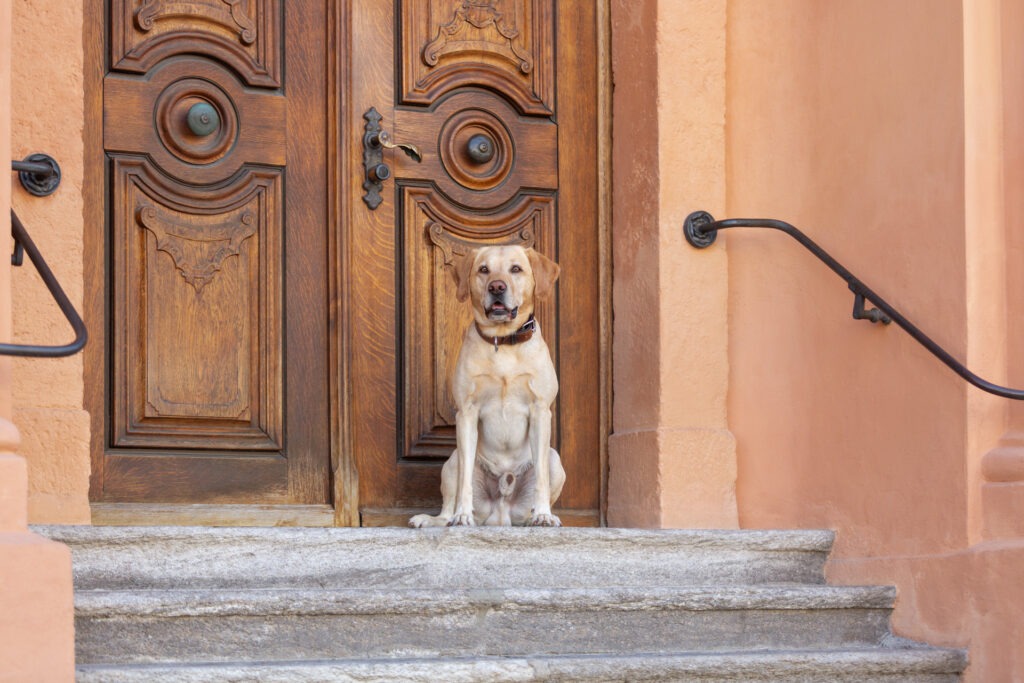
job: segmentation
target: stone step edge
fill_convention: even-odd
[[[598,681],[613,676],[633,681],[678,679],[684,677],[768,681],[797,676],[802,680],[825,681],[837,676],[959,675],[967,665],[967,655],[961,650],[916,647],[910,648],[839,649],[820,651],[777,651],[752,653],[600,655],[559,655],[543,657],[432,658],[395,660],[353,660],[192,664],[79,665],[76,670],[78,683],[159,683],[172,680],[205,683],[313,681],[389,681],[395,683],[444,680],[453,683],[476,681]]]
[[[441,550],[446,546],[455,546],[465,550],[492,550],[497,546],[512,550],[554,548],[564,550],[567,544],[586,544],[600,550],[609,545],[635,545],[646,550],[704,550],[708,549],[762,551],[829,553],[833,544],[835,532],[824,530],[655,530],[606,528],[560,528],[556,529],[491,527],[422,529],[380,528],[375,529],[337,528],[175,527],[105,527],[81,525],[62,526],[33,526],[34,531],[54,540],[80,547],[174,542],[192,546],[213,542],[219,544],[235,542],[262,543],[286,541],[290,544],[382,544],[393,548],[396,544],[429,545]]]
[[[756,585],[752,586],[693,586],[650,588],[488,589],[445,590],[431,589],[250,589],[245,590],[175,589],[79,590],[75,596],[75,613],[77,618],[157,618],[235,616],[276,616],[444,614],[483,609],[499,609],[522,612],[583,611],[662,611],[795,610],[835,609],[892,609],[896,595],[895,588],[883,586]]]

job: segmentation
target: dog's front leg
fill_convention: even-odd
[[[529,522],[529,526],[561,526],[560,519],[551,512],[551,491],[550,450],[552,414],[549,405],[536,401],[530,406],[530,444],[535,480],[535,484],[532,514]]]
[[[479,408],[476,404],[469,402],[460,407],[456,416],[456,436],[458,456],[458,483],[456,493],[456,506],[454,515],[447,526],[475,526],[473,503],[473,485],[475,461],[478,439]]]

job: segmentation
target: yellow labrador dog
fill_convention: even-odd
[[[534,301],[552,291],[560,269],[556,263],[536,251],[518,246],[482,247],[456,259],[454,271],[458,301],[470,300],[474,321],[466,330],[451,385],[457,409],[455,450],[442,468],[441,486],[443,505],[440,515],[416,515],[409,520],[410,527],[441,526],[507,525],[560,526],[561,522],[550,510],[560,494],[566,477],[558,454],[551,446],[552,404],[558,392],[558,381],[548,349],[534,315]]]

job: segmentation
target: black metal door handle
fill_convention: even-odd
[[[391,170],[384,162],[383,149],[399,149],[412,159],[418,163],[422,163],[422,155],[416,146],[405,143],[397,143],[392,140],[389,133],[381,127],[382,116],[372,106],[364,115],[365,121],[363,143],[364,180],[363,185],[365,192],[363,200],[371,210],[376,209],[382,201],[383,182],[391,177]]]

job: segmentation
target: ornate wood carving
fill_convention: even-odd
[[[470,90],[451,95],[432,110],[396,109],[394,113],[395,135],[408,140],[438,142],[430,144],[421,143],[425,151],[421,163],[396,166],[395,177],[431,183],[448,199],[463,206],[486,211],[509,202],[526,188],[554,191],[558,187],[557,166],[557,126],[549,119],[521,115],[504,99],[494,94]],[[469,143],[476,135],[486,139],[494,155],[485,161],[474,159],[469,152]]]
[[[554,113],[554,94],[553,47],[555,4],[553,0],[401,0],[403,102],[413,104],[431,104],[455,87],[478,85],[505,93],[523,114],[548,115]]]
[[[104,115],[109,124],[104,132],[104,143],[107,150],[131,153],[145,151],[163,171],[185,183],[210,184],[222,182],[239,172],[245,164],[281,166],[285,165],[287,120],[286,100],[276,93],[243,87],[231,70],[207,60],[175,60],[162,66],[146,79],[126,78],[107,78],[104,88]],[[197,104],[210,105],[217,113],[219,124],[210,135],[200,136],[190,130],[187,121],[188,111]]]
[[[87,93],[90,203],[87,262],[91,278],[92,355],[87,361],[89,408],[93,416],[92,500],[104,502],[323,506],[331,501],[331,471],[347,462],[340,435],[339,306],[338,195],[345,173],[340,90],[351,81],[342,66],[350,50],[340,26],[349,4],[321,0],[87,0]],[[347,497],[355,479],[339,475],[339,489]],[[338,496],[351,509],[356,503]]]
[[[257,35],[256,26],[247,14],[242,0],[216,0],[204,2],[200,0],[185,2],[169,0],[143,0],[142,5],[134,12],[136,26],[145,33],[153,29],[155,20],[159,19],[193,17],[205,10],[205,18],[238,32],[242,42],[247,45],[254,43]]]
[[[486,215],[457,210],[426,188],[410,187],[405,190],[402,242],[404,262],[400,319],[404,338],[404,380],[399,387],[399,404],[403,409],[404,457],[412,459],[447,457],[453,451],[455,410],[450,389],[450,380],[465,330],[471,319],[467,305],[456,300],[454,282],[449,271],[454,256],[487,244],[518,244],[536,248],[549,255],[556,254],[555,203],[551,196],[525,196],[503,211]],[[547,342],[555,354],[557,347],[557,328],[552,301],[538,302],[537,314]]]
[[[522,73],[527,74],[533,69],[533,59],[528,50],[516,42],[521,32],[513,25],[509,25],[504,14],[499,11],[495,0],[463,0],[462,5],[456,9],[451,21],[439,27],[436,38],[424,47],[422,53],[424,62],[429,66],[436,66],[441,55],[474,49],[479,49],[478,43],[485,43],[485,47],[505,56],[516,65]],[[487,34],[487,29],[493,28],[508,45],[502,45],[500,41],[484,38],[480,33]]]
[[[461,238],[441,224],[433,221],[428,221],[426,227],[429,240],[439,251],[445,267],[452,266],[456,256],[462,256],[481,246],[480,239],[473,239]],[[535,238],[531,227],[525,227],[516,234],[508,236],[508,244],[518,244],[531,249],[535,243]]]
[[[111,47],[112,69],[142,74],[167,57],[182,54],[202,54],[227,63],[237,71],[248,85],[275,88],[280,87],[281,7],[280,0],[112,0],[111,5]]]
[[[155,236],[157,249],[168,254],[185,280],[200,294],[204,286],[213,280],[214,276],[222,269],[225,258],[240,255],[242,243],[254,234],[256,228],[252,211],[244,210],[239,217],[235,211],[224,215],[219,223],[209,223],[197,226],[190,221],[182,221],[178,214],[169,212],[161,216],[157,208],[143,205],[138,211],[138,222]]]
[[[283,315],[281,170],[255,168],[216,192],[182,185],[159,173],[145,157],[119,156],[114,157],[113,256],[114,279],[113,326],[118,352],[114,355],[113,410],[113,441],[115,446],[252,450],[279,450],[282,446],[283,405],[281,324]]]
[[[164,148],[178,160],[191,165],[204,165],[218,161],[230,152],[238,141],[238,114],[233,97],[213,82],[205,78],[189,77],[176,80],[165,87],[155,98],[153,126]],[[199,137],[188,126],[188,115],[191,108],[198,105],[206,105],[213,108],[218,122],[212,133]]]

